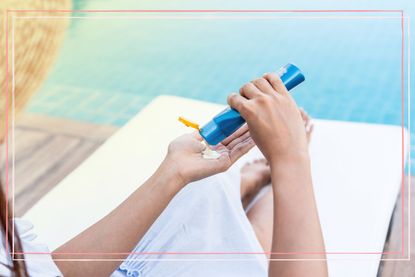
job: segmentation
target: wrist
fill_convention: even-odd
[[[303,201],[311,196],[313,197],[313,192],[311,168],[310,160],[308,155],[296,155],[285,159],[281,159],[270,164],[271,170],[271,177],[274,197],[281,197],[284,199],[300,199]]]
[[[187,183],[186,179],[184,177],[178,167],[176,162],[173,161],[166,157],[162,162],[157,171],[158,175],[163,177],[169,183],[171,187],[179,190],[184,187]]]
[[[291,175],[292,174],[296,175],[298,174],[303,175],[311,172],[310,165],[310,160],[308,152],[300,152],[296,153],[292,153],[286,156],[281,156],[281,155],[270,161],[270,166],[272,174],[276,174],[280,175],[281,174],[285,175],[287,174]]]
[[[304,150],[306,151],[295,151],[283,154],[278,154],[274,155],[268,159],[270,164],[270,168],[277,167],[288,165],[292,166],[309,164],[310,163],[310,159],[309,155],[308,150]]]

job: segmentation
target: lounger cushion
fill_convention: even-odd
[[[316,120],[314,132],[310,147],[314,188],[327,251],[336,253],[328,255],[330,276],[376,276],[381,254],[337,254],[347,252],[382,252],[393,208],[401,186],[402,168],[402,131],[400,126],[393,126],[322,120]],[[24,217],[34,223],[40,241],[46,242],[50,248],[54,249],[106,215],[126,198],[153,173],[166,153],[166,147],[171,140],[183,133],[191,131],[177,121],[178,116],[184,116],[197,122],[205,123],[224,107],[220,105],[171,96],[160,96],[154,100],[115,134],[91,156],[39,201]]]

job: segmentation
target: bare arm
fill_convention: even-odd
[[[285,259],[285,261],[271,261],[269,267],[269,276],[285,277],[300,276],[327,276],[327,266],[324,253],[325,249],[313,191],[308,151],[305,130],[298,108],[276,73],[270,73],[241,87],[240,94],[233,94],[228,99],[229,104],[241,113],[248,124],[251,136],[270,163],[274,201],[273,238],[271,259]],[[302,259],[316,259],[313,261],[298,261]]]
[[[281,160],[271,165],[272,180],[277,180],[272,182],[274,198],[274,225],[272,247],[272,253],[292,253],[290,254],[272,254],[270,259],[311,259],[306,261],[276,261],[270,263],[269,272],[269,276],[327,276],[327,268],[325,258],[325,248],[315,202],[311,178],[309,160],[305,154],[304,156],[294,157],[290,160]]]
[[[114,271],[133,249],[157,218],[180,189],[190,182],[218,173],[225,170],[254,145],[252,140],[247,134],[247,128],[245,128],[234,135],[218,147],[222,152],[220,158],[215,160],[207,160],[202,158],[201,151],[205,148],[201,143],[201,137],[196,133],[181,136],[170,144],[167,156],[155,173],[127,199],[109,214],[86,230],[57,249],[53,254],[53,258],[64,276],[108,276]],[[64,261],[59,259],[78,259],[81,261]],[[96,262],[84,262],[89,259],[96,259]]]
[[[161,213],[173,197],[180,189],[184,184],[180,181],[172,170],[166,167],[163,163],[153,176],[152,176],[118,207],[105,217],[80,234],[57,249],[53,254],[53,258],[64,276],[109,276],[119,265],[121,261],[91,262],[71,262],[59,261],[59,259],[123,259],[127,257],[138,241],[146,232],[155,220]],[[103,253],[126,253],[124,254],[105,254]],[[81,253],[93,253],[87,255]]]

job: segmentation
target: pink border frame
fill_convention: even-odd
[[[9,154],[8,149],[9,110],[9,48],[8,44],[9,40],[9,13],[47,12],[70,13],[399,13],[401,18],[401,79],[401,101],[402,111],[401,115],[402,133],[402,161],[402,179],[401,183],[402,205],[402,218],[401,222],[402,226],[401,251],[383,252],[289,252],[285,253],[281,252],[136,252],[114,253],[95,253],[91,252],[83,253],[54,253],[54,255],[99,255],[154,254],[204,254],[208,255],[229,254],[262,254],[285,255],[312,254],[353,254],[357,255],[368,254],[382,255],[395,254],[400,254],[405,255],[405,232],[404,227],[405,219],[404,215],[405,195],[405,187],[404,183],[405,171],[405,162],[404,135],[405,131],[404,122],[405,112],[404,101],[405,83],[404,79],[405,73],[404,53],[405,49],[404,20],[404,10],[398,10],[328,10],[324,9],[320,10],[248,10],[226,9],[214,9],[172,10],[168,9],[154,10],[147,10],[143,9],[133,10],[10,10],[6,10],[5,35],[6,56],[5,63],[6,67],[5,90],[6,95],[5,134],[5,149],[6,162],[5,169],[6,187],[5,191],[6,197],[6,219],[9,212],[8,202],[9,196],[9,167],[8,158]],[[12,252],[12,255],[17,254],[45,254],[50,255],[50,252]],[[5,248],[8,253],[8,221],[6,221]],[[12,229],[14,234],[14,223]]]

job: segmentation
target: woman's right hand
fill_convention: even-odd
[[[244,85],[240,90],[240,94],[231,94],[228,98],[228,102],[230,106],[238,111],[247,122],[251,136],[261,151],[271,164],[275,160],[291,160],[299,157],[304,158],[308,158],[308,151],[306,135],[303,121],[299,110],[294,100],[290,95],[282,81],[276,73],[269,73]]]

